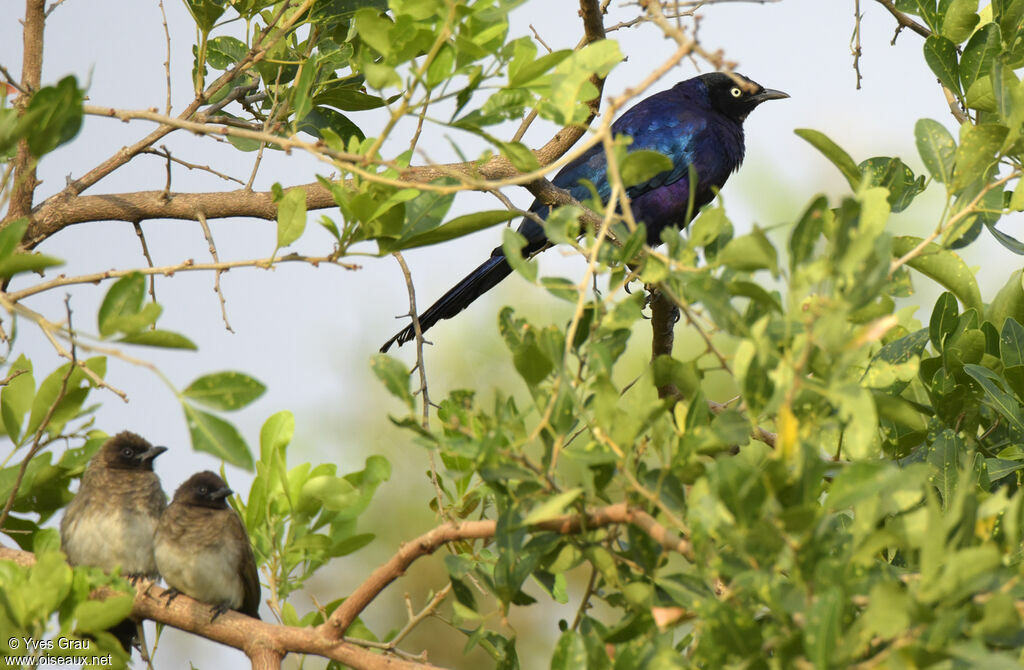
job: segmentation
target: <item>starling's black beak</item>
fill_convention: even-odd
[[[210,493],[210,498],[215,500],[220,499],[224,499],[233,494],[233,490],[227,487],[223,487],[214,491]]]
[[[751,100],[759,104],[765,101],[789,98],[789,94],[775,89],[765,89],[760,92],[750,97]]]
[[[155,446],[137,455],[136,458],[142,463],[150,461],[168,450],[168,448],[164,446]]]

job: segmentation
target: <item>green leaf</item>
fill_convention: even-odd
[[[409,387],[409,373],[404,364],[392,357],[384,354],[377,354],[371,360],[371,366],[374,373],[385,385],[389,392],[394,396],[400,399],[410,408],[414,408],[414,400]]]
[[[83,91],[78,89],[75,77],[68,76],[60,80],[56,86],[43,87],[33,95],[25,114],[19,122],[19,126],[23,128],[31,153],[38,158],[52,151],[58,146],[72,140],[82,125],[84,95]]]
[[[515,212],[508,210],[492,210],[469,214],[457,217],[434,229],[402,239],[394,244],[386,244],[383,240],[379,240],[382,254],[398,250],[433,245],[463,236],[509,220],[519,215]]]
[[[364,8],[356,11],[354,15],[354,28],[364,42],[384,56],[391,54],[392,46],[390,34],[394,24],[376,8]]]
[[[292,412],[284,410],[276,413],[267,419],[261,428],[260,437],[261,452],[260,459],[266,463],[272,463],[276,453],[282,453],[286,447],[293,439],[295,427],[295,418]]]
[[[135,272],[118,279],[108,290],[103,300],[98,313],[98,328],[100,335],[105,337],[117,332],[115,325],[117,319],[134,315],[140,311],[145,297],[146,285],[145,277],[140,273]]]
[[[261,382],[241,372],[227,371],[202,376],[191,383],[182,393],[184,397],[212,408],[227,411],[240,409],[252,403],[264,393],[266,388]]]
[[[334,87],[325,90],[317,94],[313,100],[315,105],[332,107],[342,111],[361,111],[375,109],[382,107],[388,102],[383,98],[365,93],[356,89],[347,87]]]
[[[854,160],[847,153],[824,134],[818,131],[810,129],[797,129],[793,131],[800,137],[808,142],[817,149],[837,167],[848,182],[851,188],[855,190],[859,188],[862,176]]]
[[[197,345],[184,335],[175,332],[158,329],[150,329],[126,335],[116,341],[129,344],[162,348],[192,350],[198,350]]]
[[[567,48],[546,54],[535,60],[515,67],[516,61],[510,65],[508,73],[509,81],[508,88],[517,88],[527,86],[569,57],[573,52]]]
[[[7,260],[14,254],[26,231],[29,221],[27,217],[22,217],[9,222],[0,232],[0,262]]]
[[[978,0],[952,0],[943,16],[941,33],[956,45],[970,37],[980,18],[977,14]]]
[[[550,95],[546,100],[541,101],[539,109],[545,117],[558,123],[565,124],[584,120],[587,112],[579,105],[597,94],[596,88],[589,82],[590,76],[604,77],[616,65],[624,59],[616,41],[605,39],[590,44],[577,51],[572,52],[566,59],[561,61],[550,76]]]
[[[551,660],[550,670],[574,670],[583,669],[588,667],[586,647],[584,641],[584,636],[573,630],[566,630],[561,635],[555,647]]]
[[[513,269],[531,282],[535,282],[537,277],[537,265],[524,258],[522,252],[527,243],[524,236],[509,228],[505,228],[502,232],[502,248],[506,260]]]
[[[134,600],[133,595],[120,595],[100,600],[87,600],[76,605],[73,616],[76,631],[82,633],[97,633],[102,632],[126,618],[131,612]]]
[[[189,429],[193,449],[211,454],[217,458],[231,464],[251,471],[253,467],[252,456],[246,443],[233,425],[216,416],[198,409],[186,402],[182,402],[187,425]]]
[[[294,188],[285,192],[278,204],[277,219],[277,247],[281,248],[289,245],[298,239],[302,234],[305,228],[307,211],[306,204],[306,192],[300,188]]]
[[[1007,368],[1024,364],[1024,327],[1012,317],[1008,317],[1003,324],[1000,334],[1000,357]]]
[[[363,131],[345,115],[331,108],[320,106],[316,106],[297,124],[297,131],[306,132],[322,140],[332,148],[341,147],[353,138],[361,141],[365,139]]]
[[[988,23],[977,30],[971,37],[964,48],[960,61],[959,70],[960,78],[965,91],[969,90],[974,83],[991,71],[991,64],[1000,51],[1000,33],[998,25],[994,23]]]
[[[938,181],[942,183],[950,183],[954,167],[956,151],[956,145],[952,136],[946,128],[938,122],[931,119],[919,119],[915,126],[915,138],[918,150],[925,165],[931,175]]]
[[[798,266],[808,260],[813,252],[816,244],[823,232],[824,228],[825,217],[829,214],[827,198],[822,195],[816,197],[807,208],[794,228],[789,244],[790,256],[790,269],[793,273]]]
[[[926,62],[934,74],[938,77],[940,82],[956,95],[960,95],[956,45],[947,38],[936,35],[931,35],[926,40],[924,46],[924,54]]]
[[[959,312],[957,302],[952,293],[944,292],[935,303],[929,325],[929,333],[930,339],[936,351],[942,351],[944,344],[945,338],[957,328]]]
[[[120,332],[131,336],[153,325],[162,313],[162,307],[157,303],[151,302],[146,304],[137,313],[112,316],[105,321],[104,327],[112,332]]]
[[[317,68],[312,58],[300,63],[298,76],[291,88],[293,114],[293,123],[298,124],[312,109],[311,89],[313,84]]]
[[[240,40],[231,36],[219,36],[208,41],[206,55],[208,64],[218,70],[226,70],[232,65],[242,60],[248,52],[248,47]]]
[[[777,269],[777,251],[761,230],[755,230],[754,232],[734,238],[728,242],[715,259],[717,263],[736,270],[745,271],[752,271],[760,269],[768,269],[775,273]]]
[[[861,162],[858,167],[868,179],[868,187],[880,186],[886,189],[889,193],[887,198],[893,213],[901,211],[908,207],[916,196],[925,189],[925,181],[923,177],[916,179],[912,171],[898,158],[882,157],[874,157]]]
[[[37,431],[51,407],[56,406],[47,429],[53,434],[59,431],[65,423],[76,415],[82,406],[93,383],[77,365],[69,376],[64,397],[58,403],[58,397],[71,364],[67,363],[58,367],[41,382],[33,400],[30,417],[25,434],[30,435]],[[106,375],[106,359],[102,357],[94,357],[85,361],[85,365],[101,379]]]
[[[674,166],[670,158],[659,152],[648,150],[637,150],[628,153],[619,165],[621,178],[625,186],[629,187],[644,183],[662,173],[673,171]]]
[[[994,372],[982,366],[973,364],[964,364],[963,370],[978,382],[985,394],[985,402],[1005,418],[1010,426],[1020,434],[1024,433],[1024,415],[1018,402],[1011,393],[1006,392],[1002,388],[1010,388],[1005,380]]]
[[[550,520],[564,514],[569,505],[579,497],[583,491],[583,488],[573,488],[551,497],[535,507],[530,512],[522,521],[522,525],[528,526]]]
[[[1013,318],[1020,323],[1024,323],[1024,278],[1021,270],[1014,270],[1009,276],[1006,282],[984,312],[986,320],[992,322],[997,329],[1002,329],[1006,318]]]
[[[217,20],[225,10],[224,0],[185,0],[185,4],[201,32],[208,33],[211,31]]]
[[[47,255],[39,253],[16,253],[0,261],[0,277],[7,278],[25,272],[40,272],[49,267],[59,266],[64,264],[63,260]]]
[[[989,477],[990,481],[994,483],[1012,473],[1024,468],[1024,462],[995,458],[985,458],[985,467]]]
[[[958,298],[965,308],[974,308],[981,313],[984,308],[975,276],[961,258],[954,252],[944,249],[930,242],[919,255],[907,262],[909,266],[931,278],[953,293]],[[921,242],[920,238],[909,236],[893,237],[893,255],[898,258],[908,253]]]
[[[7,373],[9,375],[21,370],[25,372],[12,378],[0,391],[0,412],[6,432],[16,444],[20,437],[22,425],[26,414],[32,405],[36,390],[34,377],[32,373],[32,363],[22,354],[10,366]]]
[[[842,635],[845,600],[839,586],[832,586],[823,589],[814,599],[807,613],[807,623],[805,635],[809,658],[817,668],[826,668],[833,665],[831,661]]]
[[[521,172],[531,172],[539,169],[540,165],[533,151],[520,142],[499,142],[498,145],[501,154],[509,160],[515,168]]]
[[[961,132],[961,141],[955,155],[954,183],[955,187],[964,187],[982,176],[995,161],[1009,130],[1004,126],[992,124],[974,126],[966,123]]]

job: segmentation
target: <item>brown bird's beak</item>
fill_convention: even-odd
[[[233,490],[227,487],[224,487],[210,493],[210,497],[213,499],[224,499],[233,494]]]
[[[168,448],[164,446],[155,446],[137,455],[136,458],[143,463],[150,461],[168,450]]]
[[[765,101],[789,98],[789,94],[786,93],[779,90],[771,89],[765,89],[757,94],[751,96],[751,99],[759,104]]]

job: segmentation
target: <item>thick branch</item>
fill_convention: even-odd
[[[32,248],[64,228],[76,224],[97,221],[125,221],[135,223],[145,220],[160,219],[198,220],[200,213],[209,220],[230,217],[247,217],[275,221],[278,209],[270,193],[240,189],[232,191],[197,193],[171,193],[159,190],[76,197],[70,200],[62,207],[41,206],[33,218],[24,239],[25,247]],[[567,192],[542,179],[526,185],[534,196],[546,203],[556,205],[576,203]],[[335,202],[329,190],[317,182],[295,186],[306,191],[307,211],[336,207]],[[518,173],[508,164],[508,171],[491,161],[477,171],[477,176],[487,179],[499,179],[514,176]],[[409,169],[403,177],[413,183],[425,183],[436,177],[435,166]],[[570,149],[568,144],[558,149],[564,151]]]
[[[314,654],[338,661],[354,668],[372,670],[437,670],[435,666],[372,653],[359,646],[343,641],[342,637],[353,621],[382,590],[405,572],[412,563],[450,542],[493,538],[498,528],[495,521],[448,522],[406,544],[386,563],[375,570],[333,613],[325,623],[315,628],[302,628],[271,624],[231,611],[211,622],[211,608],[181,594],[168,603],[165,590],[149,582],[139,582],[132,612],[132,618],[153,620],[244,651],[252,660],[255,667],[271,667],[271,663],[289,653]],[[626,523],[634,524],[664,548],[692,560],[693,552],[689,541],[660,523],[642,509],[619,503],[580,514],[566,515],[534,524],[530,529],[565,534],[575,534],[603,526]],[[24,567],[35,563],[33,553],[0,546],[0,560],[10,560]],[[91,597],[101,599],[120,594],[115,589],[103,588],[93,593]]]
[[[496,531],[496,521],[449,522],[439,526],[402,547],[388,562],[378,568],[338,607],[327,621],[319,627],[325,638],[340,639],[354,620],[384,588],[403,574],[417,559],[431,554],[446,543],[458,541],[493,538]],[[548,531],[563,534],[574,534],[586,529],[622,523],[633,523],[668,550],[679,552],[685,556],[693,555],[688,542],[659,524],[644,511],[620,503],[590,511],[585,515],[567,515],[533,525],[530,529]]]
[[[19,96],[15,103],[21,113],[26,109],[32,95],[40,88],[43,50],[43,35],[45,23],[45,0],[26,0],[25,18],[23,32],[23,58],[21,88],[26,93]],[[27,139],[21,139],[18,144],[14,167],[14,187],[8,211],[7,219],[11,219],[27,215],[32,207],[33,195],[38,183],[36,172],[36,162],[30,151]]]
[[[302,628],[266,623],[232,611],[223,614],[211,623],[211,607],[180,594],[168,604],[164,596],[165,590],[143,580],[138,586],[132,613],[133,618],[157,621],[243,651],[252,659],[254,667],[279,667],[270,665],[271,659],[283,657],[287,653],[313,654],[334,660],[353,668],[371,670],[441,670],[436,666],[374,653],[356,645],[327,638],[316,628]],[[32,553],[0,546],[0,560],[10,560],[24,567],[34,564],[35,558]],[[110,588],[103,588],[93,592],[92,598],[105,599],[122,593]]]
[[[680,317],[680,312],[678,306],[656,289],[652,289],[649,294],[652,313],[651,321],[652,333],[652,360],[662,355],[671,356],[674,342],[674,328]],[[657,387],[659,398],[677,397],[681,395],[679,389],[672,383]]]

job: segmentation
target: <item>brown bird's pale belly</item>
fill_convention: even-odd
[[[77,515],[68,522],[64,536],[64,549],[72,565],[91,565],[99,567],[109,572],[120,565],[122,575],[137,575],[156,576],[157,570],[153,550],[153,541],[158,519],[150,515],[132,510],[119,510],[108,514]]]
[[[159,568],[165,582],[185,594],[199,601],[214,605],[225,605],[231,609],[240,609],[244,600],[244,587],[237,571],[241,556],[231,555],[226,545],[217,547],[212,550],[185,550],[176,542],[160,542],[158,538],[155,550],[160,557]]]

